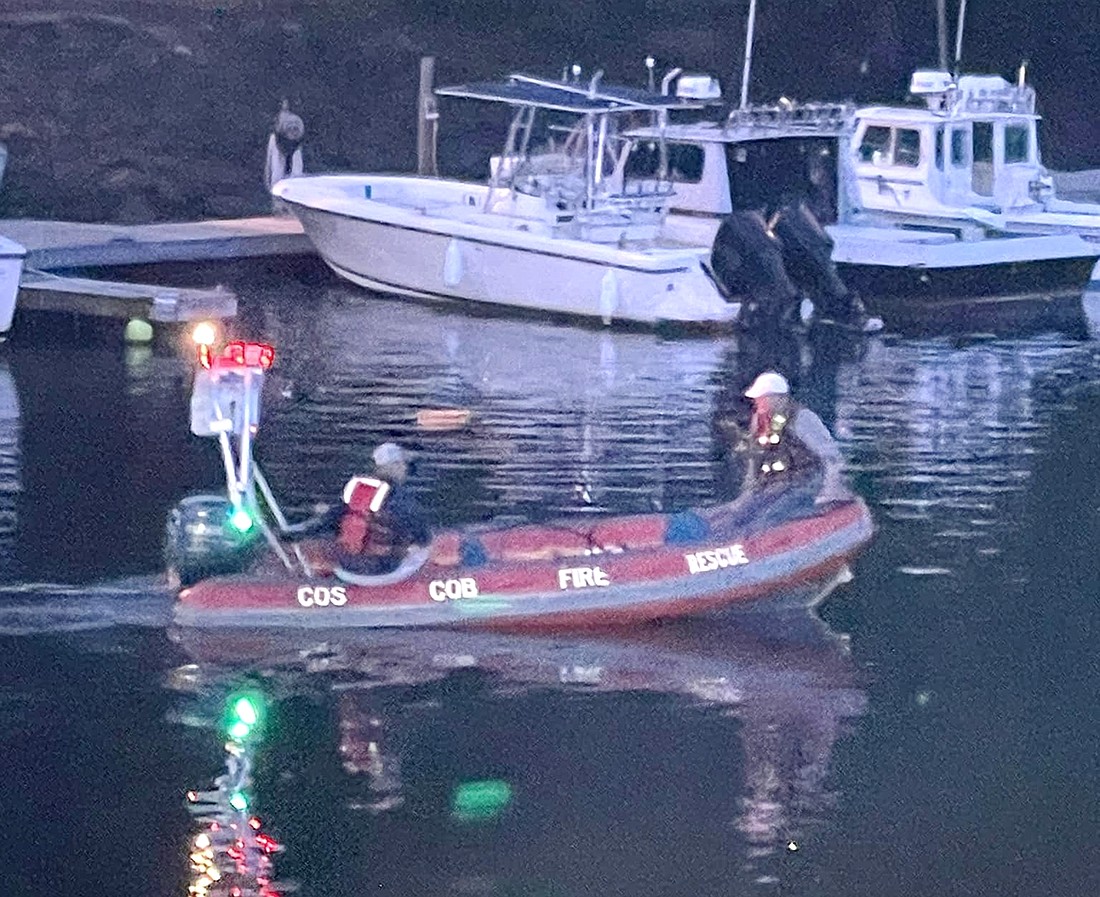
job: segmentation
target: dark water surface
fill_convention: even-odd
[[[186,810],[185,792],[208,789],[227,766],[220,726],[226,697],[247,678],[269,698],[263,740],[251,746],[251,806],[287,850],[275,858],[276,876],[307,895],[1098,894],[1098,669],[1096,661],[1100,479],[1092,460],[1100,437],[1100,341],[1088,315],[1063,332],[853,340],[841,334],[767,348],[729,339],[685,340],[456,315],[372,297],[324,278],[285,281],[236,274],[245,306],[239,329],[277,345],[258,453],[288,511],[331,497],[379,440],[398,438],[421,453],[413,487],[444,523],[684,507],[728,496],[735,480],[715,442],[716,418],[740,408],[739,391],[764,364],[780,363],[839,436],[855,482],[880,527],[874,543],[820,610],[827,625],[746,632],[735,617],[598,637],[533,638],[434,634],[203,634],[173,631],[159,565],[164,514],[180,495],[219,483],[215,448],[187,434],[188,362],[176,351],[38,340],[7,345],[0,367],[0,694],[5,772],[0,785],[0,895],[187,894],[191,838],[203,827]],[[471,425],[448,433],[417,429],[416,411],[440,406],[471,409]]]

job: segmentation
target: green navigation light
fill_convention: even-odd
[[[251,697],[247,696],[242,696],[233,704],[233,711],[241,722],[249,726],[255,725],[259,720],[259,710]]]
[[[502,780],[482,780],[461,783],[455,788],[452,797],[451,817],[460,821],[483,821],[492,819],[501,814],[512,801],[512,790],[510,785]]]
[[[240,791],[236,791],[229,797],[229,803],[232,808],[242,812],[248,809],[248,800],[244,793]]]
[[[235,508],[230,515],[228,519],[228,523],[233,529],[242,534],[246,533],[252,529],[254,522],[252,517],[249,512],[242,508]]]

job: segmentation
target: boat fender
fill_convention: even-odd
[[[461,281],[464,273],[463,260],[458,240],[452,239],[447,246],[444,262],[443,279],[446,286],[454,287]]]
[[[699,542],[706,538],[709,533],[709,525],[697,512],[687,510],[671,515],[665,535],[665,544],[687,544]]]
[[[608,269],[601,281],[599,305],[602,320],[605,325],[611,325],[613,315],[618,308],[619,300],[619,284],[614,269]]]

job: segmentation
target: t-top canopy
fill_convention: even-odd
[[[435,89],[436,95],[498,102],[516,106],[528,106],[578,114],[624,112],[637,110],[700,109],[708,104],[704,101],[660,94],[645,89],[600,84],[596,79],[590,86],[547,80],[523,74],[512,74],[504,82],[482,82]]]

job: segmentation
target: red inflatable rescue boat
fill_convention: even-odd
[[[675,513],[569,520],[496,529],[480,527],[437,534],[428,548],[412,552],[395,571],[378,577],[337,577],[333,541],[286,542],[287,524],[250,452],[259,421],[259,390],[274,353],[267,345],[231,343],[218,357],[204,347],[192,401],[192,431],[218,438],[224,457],[229,496],[198,496],[180,502],[169,521],[168,562],[182,583],[174,616],[183,626],[300,627],[469,627],[503,629],[537,629],[601,627],[700,614],[728,607],[746,608],[804,606],[816,585],[833,583],[873,534],[869,510],[859,498],[816,508],[796,501],[793,519],[778,512],[787,493],[781,488],[717,506]],[[257,492],[268,511],[261,514]]]
[[[427,551],[411,557],[396,572],[372,579],[372,584],[350,584],[335,577],[332,545],[318,540],[301,546],[311,575],[290,573],[274,556],[262,558],[248,572],[207,578],[179,592],[176,622],[194,626],[420,627],[456,626],[507,629],[571,628],[614,625],[699,614],[730,606],[781,606],[790,594],[805,595],[803,587],[832,580],[869,541],[873,528],[868,508],[860,500],[833,505],[816,515],[784,522],[752,534],[734,523],[736,504],[689,513],[692,527],[706,534],[696,539],[667,538],[686,515],[648,515],[613,518],[594,523],[571,522],[496,530],[441,533]],[[478,563],[462,563],[474,554]]]

